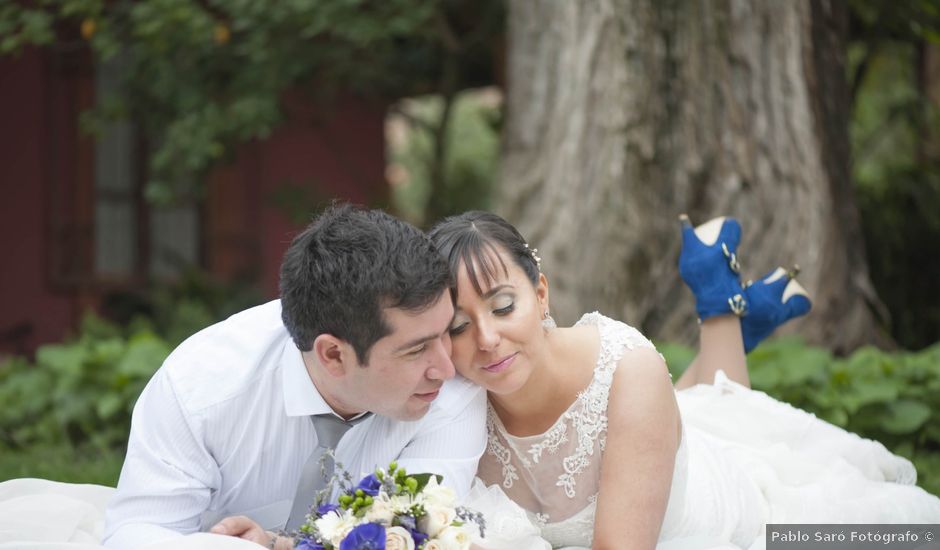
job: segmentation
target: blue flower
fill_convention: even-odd
[[[351,530],[348,535],[344,538],[340,545],[340,550],[385,550],[386,536],[385,529],[382,525],[374,523],[367,523],[358,526]]]
[[[297,545],[294,550],[325,550],[324,546],[317,542],[311,538],[303,538]]]
[[[339,509],[339,505],[332,503],[327,503],[318,507],[316,513],[317,517],[321,517],[331,512],[335,511]]]
[[[373,497],[378,495],[381,483],[375,474],[369,474],[360,481],[353,491],[354,494],[356,490],[361,490],[365,493]]]
[[[415,548],[420,548],[422,544],[429,539],[428,535],[416,529],[409,529],[408,530],[410,533],[415,544]]]

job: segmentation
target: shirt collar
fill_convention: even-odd
[[[300,351],[288,337],[285,343],[282,355],[281,362],[284,403],[287,416],[308,416],[317,414],[334,413],[319,392],[310,377],[305,365]]]

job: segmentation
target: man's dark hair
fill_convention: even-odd
[[[378,210],[369,210],[346,204],[338,204],[327,209],[293,240],[283,259],[280,275],[280,291],[283,321],[297,347],[303,351],[310,351],[315,338],[321,334],[330,334],[351,344],[361,365],[367,364],[370,349],[375,342],[391,332],[383,314],[383,308],[399,308],[411,312],[421,312],[432,306],[452,284],[448,265],[428,237],[415,227]]]

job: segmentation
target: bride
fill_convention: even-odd
[[[940,523],[940,499],[913,485],[917,476],[911,462],[890,453],[879,443],[861,438],[751,389],[744,355],[783,322],[810,310],[809,298],[791,275],[779,268],[754,284],[741,286],[736,253],[741,231],[736,220],[720,218],[694,229],[684,216],[679,272],[695,296],[701,331],[699,354],[673,388],[663,357],[636,329],[596,313],[586,314],[571,328],[556,328],[549,314],[549,286],[536,253],[513,226],[490,212],[470,212],[443,220],[429,233],[457,275],[456,312],[451,328],[452,358],[459,373],[488,390],[488,445],[477,474],[490,489],[475,488],[478,507],[488,513],[492,546],[522,547],[511,530],[500,529],[498,520],[515,506],[499,499],[497,487],[520,506],[552,547],[651,548],[668,541],[706,540],[706,546],[761,547],[766,523]]]

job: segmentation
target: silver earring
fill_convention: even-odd
[[[548,309],[546,309],[541,323],[544,329],[549,330],[557,328],[557,325],[552,317],[551,317]]]

